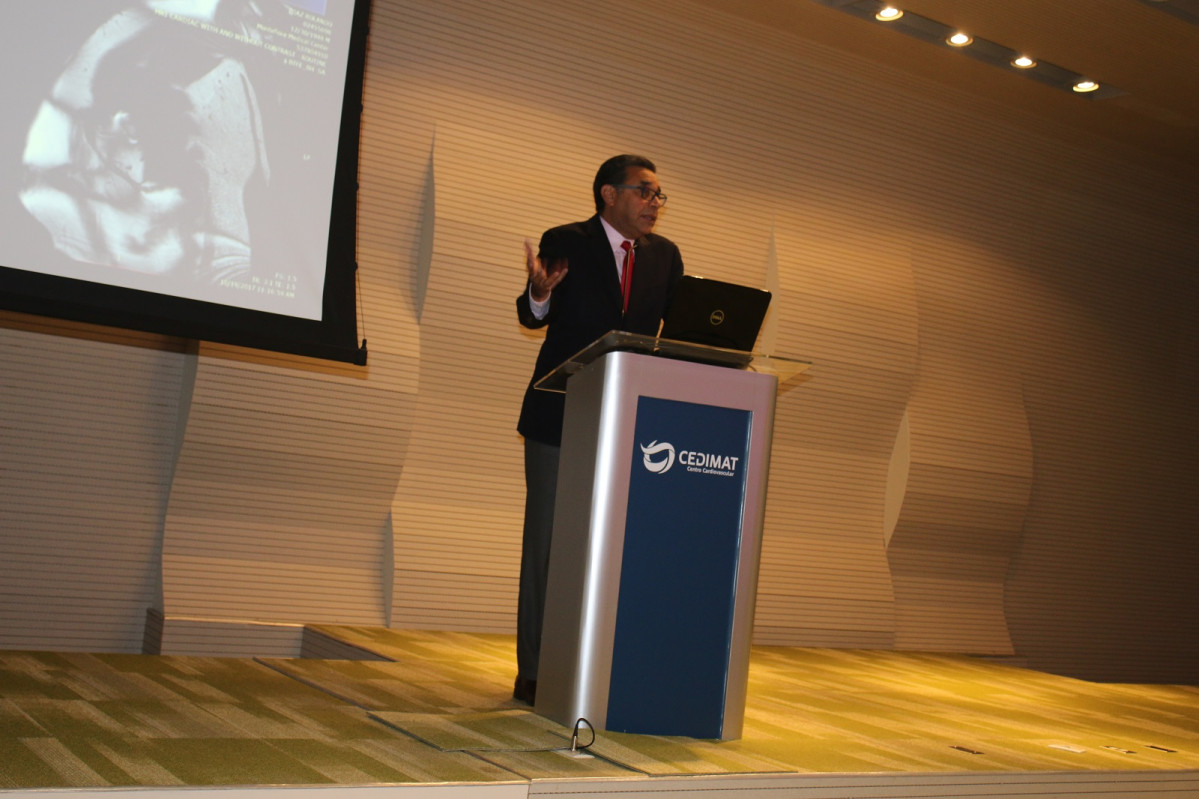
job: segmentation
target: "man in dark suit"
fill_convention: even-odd
[[[518,319],[527,328],[548,328],[522,406],[518,427],[525,440],[526,501],[518,611],[516,699],[534,704],[564,406],[564,394],[534,390],[533,385],[562,362],[612,329],[655,336],[684,268],[676,244],[652,232],[665,203],[652,161],[638,155],[619,155],[602,164],[592,185],[597,214],[588,220],[557,227],[543,234],[537,254],[526,240],[527,289],[517,298]]]

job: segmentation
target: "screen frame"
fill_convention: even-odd
[[[357,277],[357,216],[358,170],[364,79],[371,0],[335,0],[354,3],[330,210],[330,223],[320,320],[311,320],[34,272],[0,264],[0,309],[93,324],[363,365],[367,359],[366,338],[359,339]]]

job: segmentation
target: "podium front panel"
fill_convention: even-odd
[[[721,738],[732,631],[752,411],[642,396],[638,399],[626,518],[606,725],[607,730],[709,738]]]
[[[741,736],[776,382],[773,376],[626,352],[613,352],[569,378],[536,711],[567,726],[584,717],[598,730],[729,739]]]

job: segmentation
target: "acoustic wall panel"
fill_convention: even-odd
[[[4,324],[4,392],[25,391],[1,427],[6,545],[27,571],[20,584],[62,615],[16,600],[3,606],[17,627],[56,640],[127,646],[149,599],[116,601],[110,576],[143,571],[165,527],[164,611],[285,622],[296,619],[512,632],[523,490],[516,412],[541,336],[518,327],[511,304],[524,281],[521,240],[592,213],[589,182],[600,160],[621,151],[651,155],[671,199],[659,230],[680,243],[689,272],[772,288],[776,297],[763,340],[774,354],[811,359],[814,368],[779,397],[757,620],[759,643],[927,648],[1018,655],[1025,663],[1084,676],[1176,680],[1193,677],[1196,544],[1199,421],[1191,408],[1199,377],[1194,186],[1126,158],[1124,149],[1101,140],[1067,141],[1028,113],[878,65],[835,46],[868,24],[805,0],[784,7],[709,0],[604,3],[375,0],[364,104],[359,235],[361,317],[371,362],[360,371],[207,346],[188,356],[179,342],[122,342]],[[71,560],[71,589],[56,587],[56,537],[80,526],[106,530],[87,561]],[[109,448],[122,453],[100,487],[79,477],[80,453]],[[73,395],[94,391],[128,417],[118,430],[93,429],[94,413]],[[29,346],[52,349],[57,369],[23,353]],[[42,406],[53,421],[21,411]]]
[[[0,332],[0,642],[2,648],[69,650],[140,649],[145,608],[158,601],[162,514],[167,500],[167,480],[174,457],[182,358],[174,341],[146,334],[112,333],[90,326],[5,314]]]
[[[514,327],[505,280],[520,286],[519,238],[589,213],[584,188],[599,159],[625,149],[651,154],[672,200],[659,229],[681,243],[690,272],[777,288],[770,329],[774,353],[813,359],[811,376],[780,398],[758,619],[761,642],[932,647],[983,652],[1022,651],[1009,632],[1007,581],[1027,553],[1026,524],[1035,505],[1035,421],[1026,402],[1030,359],[1064,370],[1097,329],[1053,325],[1063,298],[1038,278],[1064,268],[1030,233],[1069,224],[1089,239],[1077,251],[1096,255],[1110,244],[1106,224],[1064,211],[1080,195],[1116,196],[1167,215],[1141,231],[1121,230],[1124,248],[1182,234],[1182,217],[1146,191],[1151,182],[1110,154],[1104,171],[1049,135],[1002,135],[996,118],[1011,119],[981,98],[952,95],[801,38],[790,30],[748,23],[729,6],[680,2],[638,9],[654,66],[635,92],[638,123],[621,124],[628,93],[608,45],[585,34],[635,10],[623,4],[519,3],[505,7],[463,1],[433,8],[411,4],[394,29],[396,52],[411,51],[396,72],[422,131],[435,127],[427,235],[431,238],[428,297],[446,313],[423,330],[476,342],[493,360],[503,392],[479,391],[474,408],[452,403],[454,426],[428,417],[429,451],[480,434],[514,409],[538,339]],[[407,552],[428,580],[428,590],[456,596],[482,558],[452,553],[471,526],[448,501],[440,511],[419,501],[444,477],[435,470],[415,480],[396,510],[415,509]],[[501,582],[514,580],[518,496],[476,542],[510,551],[495,572]],[[1178,278],[1164,276],[1120,327],[1137,342],[1153,317],[1149,300]],[[895,502],[890,502],[897,440],[906,423],[910,462]],[[511,581],[481,626],[510,621]],[[1053,596],[1032,593],[1016,610],[1053,613]],[[798,3],[790,12],[819,27],[828,11]],[[512,470],[519,468],[518,442],[493,451]],[[483,470],[466,466],[469,505]],[[1136,457],[1103,468],[1137,471]],[[1166,276],[1178,252],[1157,261]],[[434,527],[456,532],[440,546]],[[1098,610],[1089,628],[1103,628]]]

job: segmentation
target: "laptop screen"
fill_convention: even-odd
[[[665,315],[660,338],[750,352],[753,348],[771,299],[770,291],[685,274],[678,284],[670,307]]]

